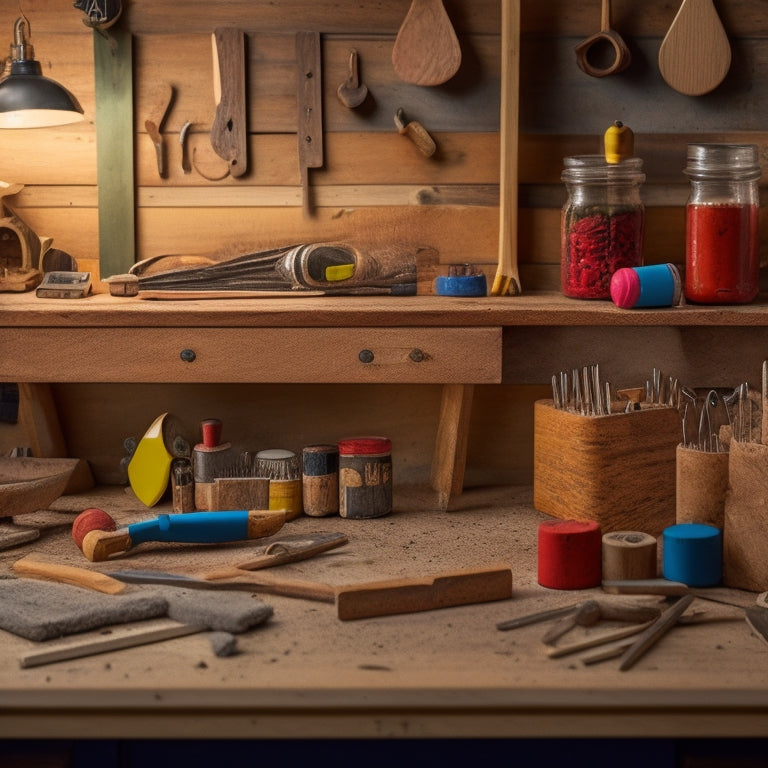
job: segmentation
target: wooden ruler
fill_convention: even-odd
[[[320,33],[301,31],[296,34],[297,97],[298,107],[297,135],[303,211],[305,215],[311,215],[313,207],[310,194],[308,169],[322,167],[324,161],[322,111],[322,62]]]

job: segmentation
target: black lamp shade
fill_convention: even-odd
[[[83,109],[72,93],[55,81],[42,75],[40,63],[33,59],[12,61],[10,74],[0,81],[0,128],[23,128],[53,126],[77,122],[83,119]]]

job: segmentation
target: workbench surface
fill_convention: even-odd
[[[536,532],[545,516],[533,510],[530,487],[470,489],[453,500],[451,511],[437,512],[433,493],[417,488],[396,488],[394,513],[385,517],[365,520],[302,517],[285,524],[284,532],[341,531],[349,535],[348,545],[303,563],[281,566],[282,575],[339,585],[404,576],[419,576],[503,562],[513,569],[513,598],[503,601],[370,619],[339,621],[333,604],[267,595],[258,598],[273,606],[274,614],[268,622],[238,637],[239,654],[217,658],[205,633],[24,670],[18,659],[34,643],[3,631],[0,673],[0,734],[5,737],[100,738],[495,737],[576,736],[764,736],[768,709],[768,645],[751,633],[740,609],[696,599],[690,609],[736,619],[674,628],[628,671],[618,671],[618,658],[586,667],[575,657],[549,658],[541,641],[547,623],[501,632],[495,624],[513,617],[576,602],[597,594],[607,599],[637,599],[603,595],[599,589],[574,592],[543,589],[536,581]],[[40,516],[41,538],[36,542],[0,552],[2,575],[10,575],[13,562],[23,556],[105,571],[128,567],[192,572],[214,565],[230,565],[246,556],[250,545],[143,545],[116,562],[89,564],[69,537],[74,515],[91,504],[107,509],[122,524],[170,510],[161,505],[148,512],[126,488],[112,487],[60,498],[49,512],[24,517],[28,525]],[[756,594],[722,589],[744,604],[753,604]],[[606,631],[600,626],[573,630],[580,633]]]

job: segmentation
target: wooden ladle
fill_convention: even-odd
[[[669,86],[683,94],[695,96],[709,92],[720,84],[729,70],[731,61],[731,49],[729,41],[712,0],[683,0],[681,5],[659,49],[659,68],[663,78]]]
[[[631,62],[631,54],[625,42],[620,35],[611,29],[611,9],[610,0],[602,0],[601,28],[600,32],[587,38],[575,48],[578,66],[587,74],[594,77],[602,77],[620,72],[627,68]],[[613,57],[612,62],[605,66],[601,66],[594,61],[598,55],[605,55],[606,42]]]
[[[392,60],[395,72],[400,79],[409,83],[425,86],[435,86],[444,83],[455,75],[460,66],[462,56],[460,45],[453,26],[441,0],[412,0],[409,10],[397,34],[392,53]]]

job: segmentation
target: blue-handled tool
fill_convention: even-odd
[[[82,550],[88,560],[93,562],[104,561],[117,554],[122,554],[140,544],[149,542],[218,543],[260,538],[274,534],[285,524],[285,510],[237,510],[233,511],[199,512],[172,514],[164,514],[150,520],[138,522],[113,531],[91,530],[82,539]]]

